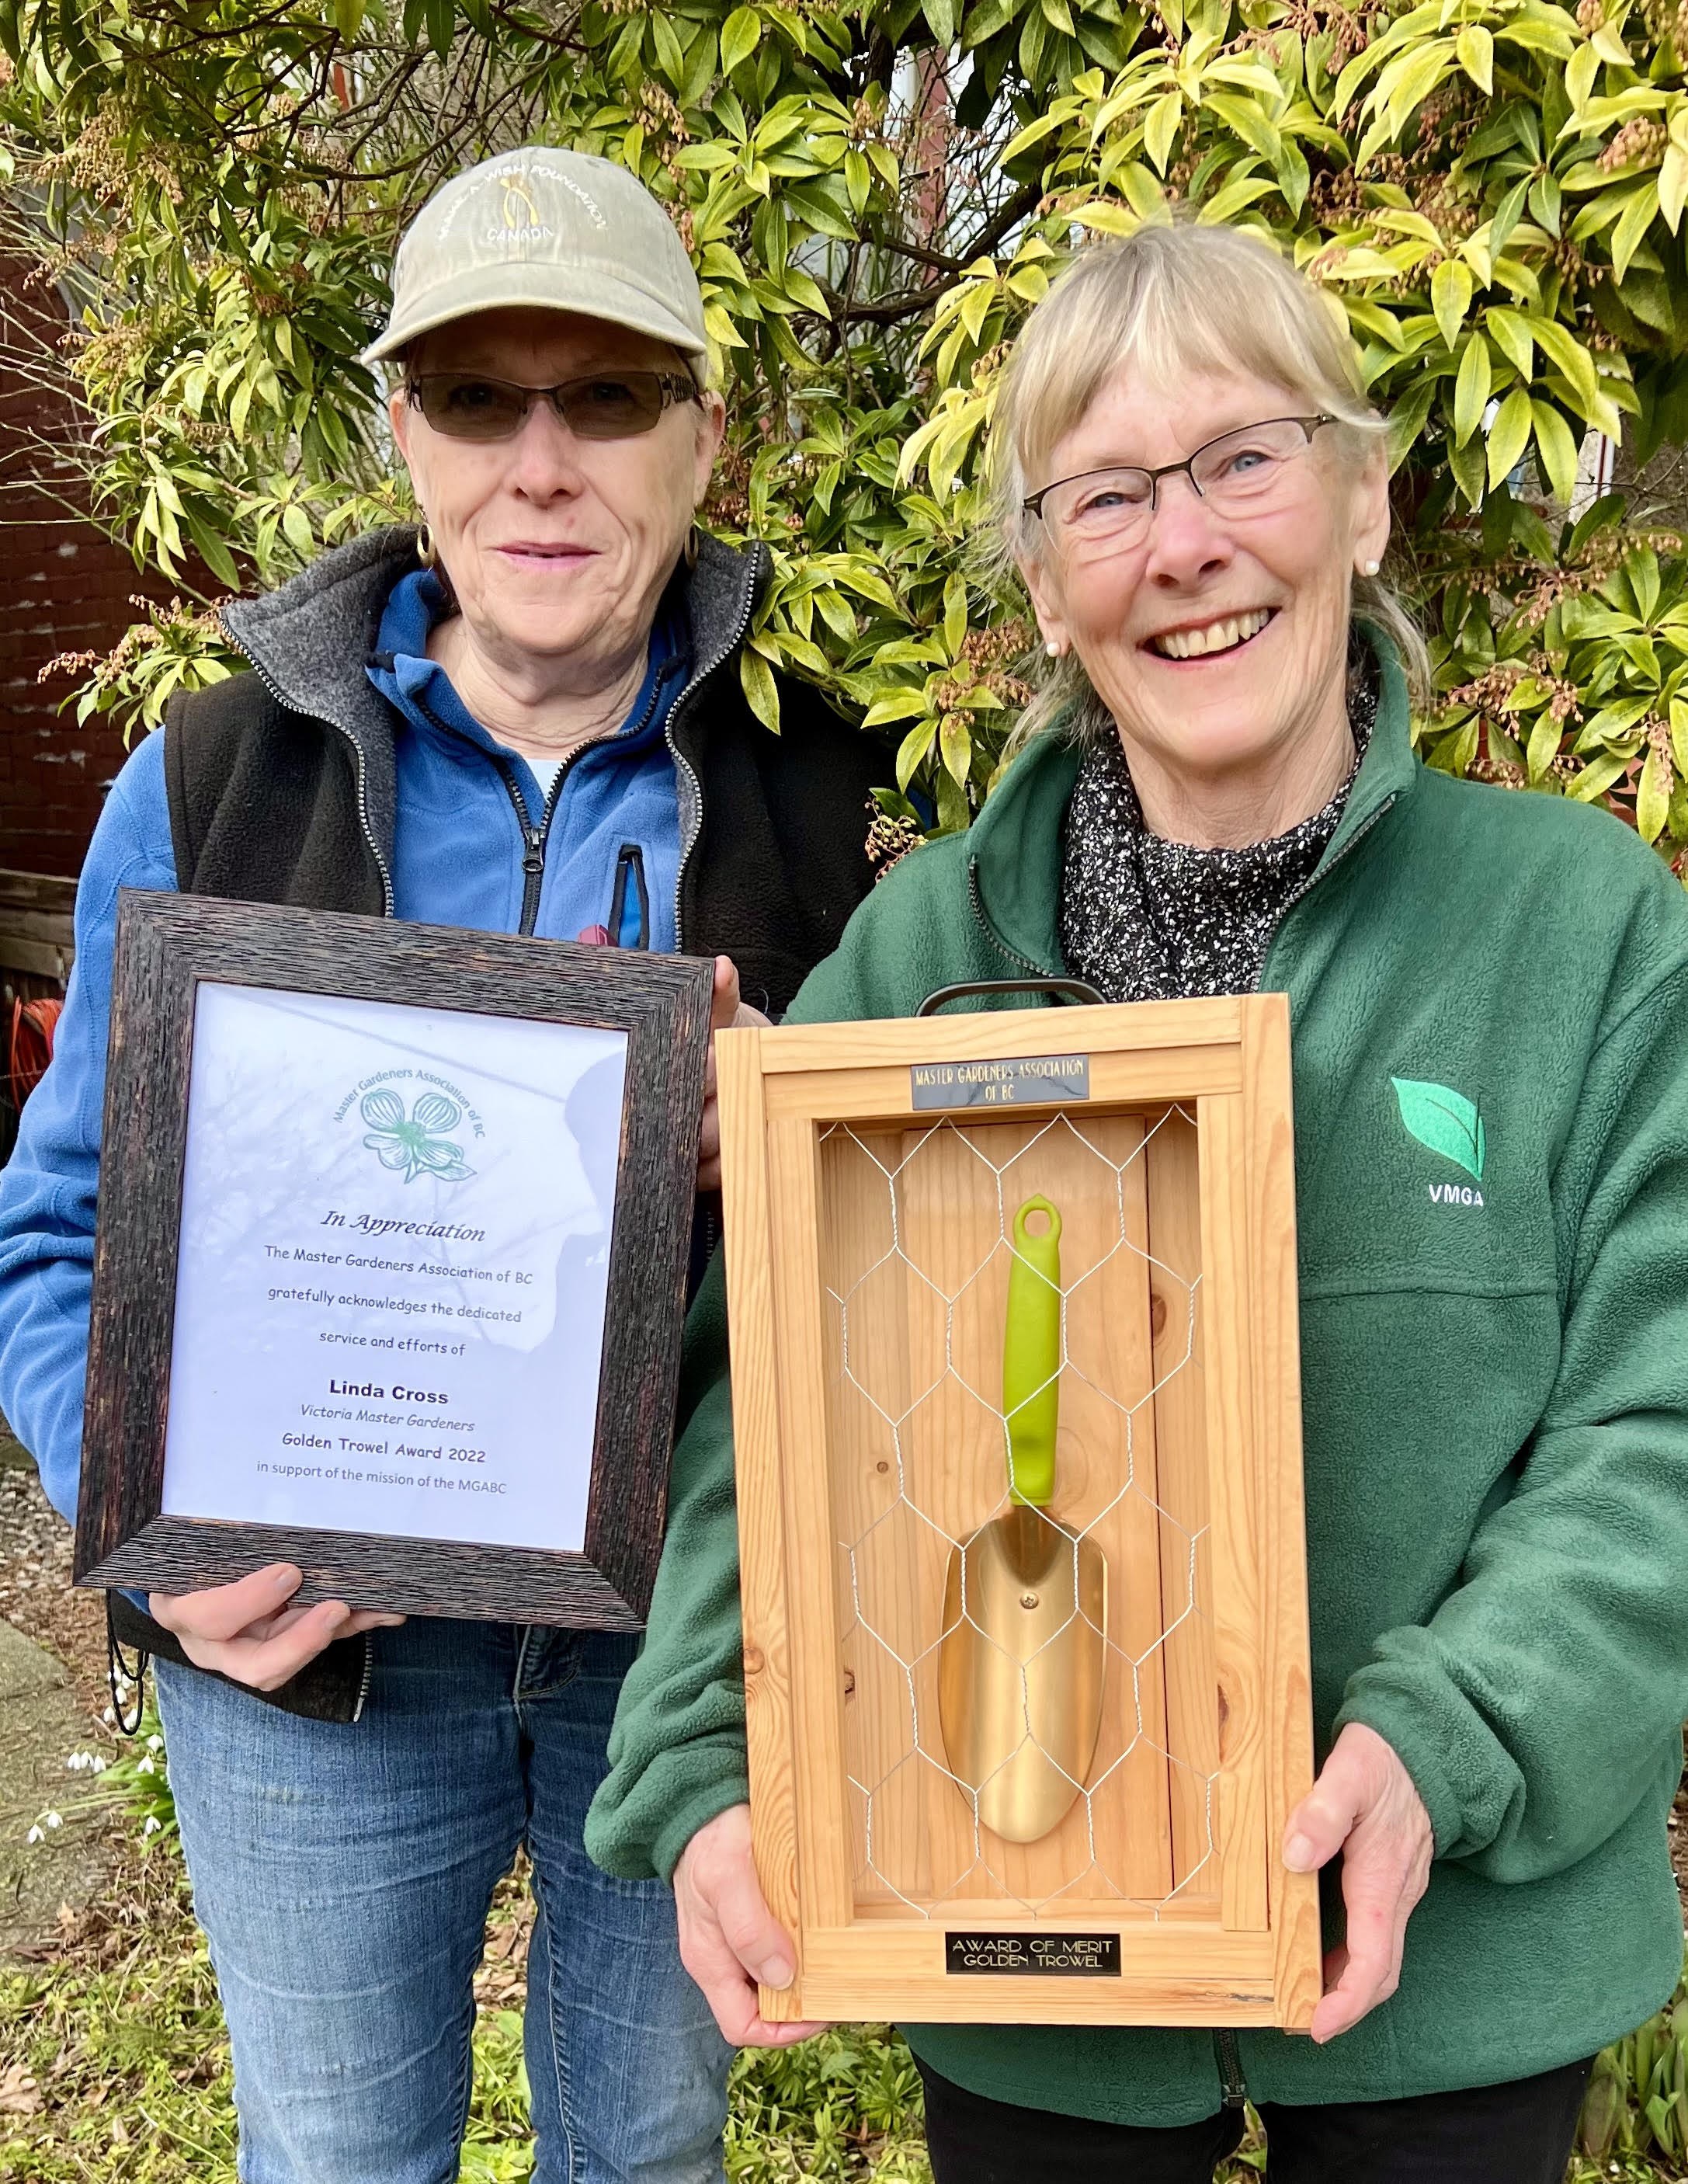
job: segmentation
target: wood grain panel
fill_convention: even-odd
[[[733,1330],[732,1394],[737,1471],[747,1751],[757,1871],[769,1906],[797,1942],[799,1974],[802,1930],[797,1880],[795,1747],[778,1435],[778,1378],[771,1295],[772,1235],[768,1198],[763,1078],[756,1050],[760,1034],[754,1029],[720,1034],[717,1045],[729,1311]]]
[[[902,1420],[910,1404],[908,1319],[902,1306],[907,1268],[897,1254],[894,1173],[903,1153],[901,1133],[861,1134],[834,1128],[820,1145],[822,1259],[826,1346],[825,1365],[832,1436],[831,1488],[848,1794],[856,1904],[925,1899],[931,1890],[925,1814],[926,1763],[917,1754],[917,1713],[911,1674],[904,1669],[931,1641],[920,1623],[918,1538],[903,1497],[908,1457]]]
[[[925,1847],[886,1879],[914,1899],[1044,1901],[1100,1870],[1119,1893],[1158,1900],[1172,1886],[1162,1663],[1154,1648],[1162,1631],[1147,1273],[1146,1195],[1136,1117],[1082,1117],[1080,1129],[1007,1119],[908,1133],[902,1141],[898,1195],[900,1268],[882,1260],[875,1284],[901,1272],[904,1308],[897,1316],[908,1414],[898,1435],[906,1488],[901,1507],[888,1508],[857,1566],[884,1585],[872,1618],[912,1670],[895,1695],[897,1734],[912,1741],[917,1724],[925,1758],[896,1786],[902,1815],[915,1787],[924,1794]],[[950,1777],[937,1719],[937,1637],[952,1546],[1007,1507],[1005,1443],[1000,1416],[1002,1331],[1011,1253],[1006,1240],[1016,1206],[1041,1191],[1063,1213],[1063,1279],[1069,1295],[1054,1515],[1095,1539],[1109,1565],[1111,1624],[1101,1734],[1090,1780],[1103,1786],[1088,1805],[1080,1798],[1058,1828],[1036,1845],[1009,1845],[976,1828],[969,1799]],[[873,1703],[881,1718],[892,1712],[895,1664],[883,1648],[867,1664],[884,1689]],[[858,1501],[851,1521],[859,1524],[873,1513]]]
[[[788,1596],[797,1833],[798,1892],[804,1926],[844,1925],[852,1912],[850,1840],[842,1766],[843,1732],[827,1390],[820,1267],[816,1254],[820,1226],[818,1147],[813,1125],[797,1121],[769,1124],[767,1150],[769,1191],[778,1213],[773,1256],[775,1320],[780,1368],[779,1398],[780,1485],[786,1568],[794,1574]],[[762,1989],[761,2009],[769,2022],[801,2019],[802,1981],[784,1990]]]
[[[1176,1109],[1152,1123],[1147,1148],[1155,1375],[1158,1500],[1167,1518],[1161,1530],[1163,1610],[1169,1627],[1164,1646],[1174,1886],[1184,1893],[1217,1896],[1219,1873],[1214,1852],[1219,1741],[1218,1679],[1214,1652],[1207,1406],[1202,1353],[1198,1138],[1195,1123]]]
[[[859,1932],[816,1933],[809,1940],[805,1998],[816,2014],[844,2020],[872,2015],[872,2004],[894,1991],[910,2021],[993,2023],[1046,2018],[1072,2024],[1269,2025],[1274,2022],[1273,1960],[1269,1938],[1152,1922],[1123,1929],[1116,1915],[1092,1920],[1090,1930],[1121,1930],[1123,1958],[1130,1959],[1119,1978],[965,1977],[944,1970],[944,1935],[967,1929],[955,1916],[913,1931],[875,1925],[868,1958]],[[1086,1930],[1064,1918],[1059,1924],[1069,1930]],[[1008,1923],[993,1919],[975,1923],[993,1927]]]
[[[74,958],[74,910],[75,887],[75,880],[0,869],[0,966],[39,977],[65,980]]]
[[[0,922],[0,967],[36,977],[64,981],[68,980],[75,951],[67,943],[14,933]]]
[[[1211,1489],[1214,1646],[1220,1716],[1220,1762],[1216,1812],[1224,1923],[1232,1929],[1264,1929],[1269,1919],[1265,1865],[1267,1770],[1262,1627],[1262,1544],[1247,1311],[1247,1134],[1241,1097],[1204,1099],[1198,1103],[1204,1368]]]
[[[448,1599],[453,1616],[507,1620],[510,1596],[542,1604],[546,1613],[525,1618],[563,1626],[635,1631],[642,1618],[586,1557],[571,1553],[394,1535],[364,1535],[263,1524],[239,1524],[163,1513],[144,1522],[81,1582],[150,1591],[188,1591],[228,1583],[232,1566],[241,1575],[277,1562],[292,1563],[306,1574],[297,1597],[332,1598],[404,1613],[439,1614]]]
[[[1129,1033],[1124,1038],[1118,1007],[1064,1006],[1058,1010],[1013,1010],[852,1023],[842,1045],[836,1025],[786,1026],[773,1033],[763,1047],[763,1067],[770,1076],[796,1072],[910,1064],[929,1059],[958,1061],[1031,1055],[1087,1053],[1095,1060],[1134,1054],[1174,1055],[1206,1045],[1239,1050],[1243,1004],[1234,997],[1132,1005]]]
[[[1176,1098],[1191,1100],[1202,1095],[1237,1093],[1242,1085],[1240,1050],[1222,1046],[1193,1046],[1172,1051],[1093,1053],[1091,1057],[1089,1108],[1103,1111],[1122,1105],[1158,1106]],[[830,1117],[890,1127],[909,1114],[909,1064],[897,1064],[770,1077],[767,1096],[771,1116],[813,1115],[823,1109]],[[1041,1121],[1062,1110],[1062,1103],[1024,1099],[1007,1109],[971,1108],[952,1111],[956,1119],[977,1121],[1004,1115],[1031,1114]],[[1069,1108],[1075,1123],[1087,1111],[1085,1104],[1074,1103]],[[936,1123],[944,1111],[925,1111],[921,1120]]]
[[[1280,1857],[1284,1819],[1313,1786],[1313,1758],[1301,1412],[1291,1087],[1287,997],[1267,995],[1246,1027],[1244,1110],[1247,1125],[1250,1219],[1247,1236],[1254,1359],[1253,1390],[1264,1563],[1274,1578],[1263,1605],[1263,1680],[1267,1739],[1268,1872],[1279,2021],[1288,2029],[1306,2029],[1323,1990],[1317,1876],[1289,1873]]]

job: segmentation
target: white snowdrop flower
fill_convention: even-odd
[[[161,1824],[156,1816],[148,1815],[145,1821],[142,1832],[144,1836],[149,1836],[153,1834],[160,1830]]]
[[[50,1830],[55,1830],[62,1825],[62,1817],[58,1812],[49,1812],[45,1817],[46,1826]]]
[[[103,1774],[107,1769],[109,1763],[105,1758],[97,1755],[90,1755],[90,1763],[91,1771],[97,1774]]]
[[[162,1749],[163,1742],[162,1736],[155,1733],[147,1739],[147,1747],[149,1752],[155,1752]]]
[[[157,1763],[150,1755],[141,1759],[137,1763],[136,1771],[141,1774],[148,1774],[157,1773]]]
[[[102,1718],[105,1724],[111,1725],[114,1724],[114,1709],[108,1706],[103,1710]]]
[[[38,1843],[44,1840],[44,1831],[39,1825],[34,1825],[28,1830],[25,1840],[30,1844]]]

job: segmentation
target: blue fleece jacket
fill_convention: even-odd
[[[75,907],[75,956],[52,1065],[25,1108],[17,1145],[0,1178],[0,1410],[36,1460],[49,1500],[73,1521],[78,1490],[97,1188],[117,897],[121,888],[173,891],[176,884],[159,733],[135,749],[114,784],[86,860]],[[547,805],[531,769],[470,718],[443,673],[425,657],[427,630],[444,605],[436,582],[419,572],[397,585],[383,616],[371,677],[397,712],[394,912],[402,918],[492,931],[516,931],[521,919],[529,833],[510,784],[539,827]],[[636,848],[642,860],[650,932],[640,929],[638,887],[623,883],[622,940],[672,950],[680,839],[673,760],[664,736],[669,710],[688,671],[683,638],[671,620],[654,632],[646,682],[621,730],[581,751],[552,790],[535,933],[572,941],[592,926],[610,927],[621,850]]]
[[[425,656],[426,635],[446,606],[436,577],[419,569],[399,581],[385,608],[369,679],[401,715],[393,879],[397,916],[490,930],[516,931],[523,900],[524,814],[518,812],[509,784],[518,787],[528,825],[541,827],[547,801],[529,763],[497,744],[469,713],[442,669]],[[664,616],[653,632],[646,681],[619,733],[585,748],[562,775],[552,815],[536,932],[544,937],[575,939],[593,927],[613,928],[618,864],[625,848],[641,851],[651,931],[639,929],[639,885],[625,882],[619,942],[671,952],[676,945],[675,905],[681,844],[673,757],[664,736],[668,713],[689,669],[681,624]]]

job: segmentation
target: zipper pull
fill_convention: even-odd
[[[1214,2031],[1213,2042],[1222,2089],[1222,2105],[1227,2110],[1241,2109],[1247,2104],[1247,2086],[1242,2074],[1235,2033],[1227,2028]]]
[[[642,848],[637,844],[623,844],[618,853],[608,928],[611,944],[618,948],[630,946],[647,950],[651,945],[650,905]],[[630,943],[626,938],[625,918],[630,878],[636,897],[638,933],[636,940]]]
[[[523,872],[530,878],[542,874],[544,860],[543,855],[544,838],[542,830],[529,826],[525,831],[527,850],[523,862]]]

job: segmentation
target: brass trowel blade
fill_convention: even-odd
[[[939,1718],[950,1770],[978,1799],[980,1819],[996,1835],[1015,1842],[1035,1842],[1058,1826],[1080,1792],[1094,1758],[1102,1711],[1108,1583],[1106,1559],[1094,1541],[1080,1538],[1040,1508],[1024,1505],[989,1522],[951,1552],[939,1660]]]

